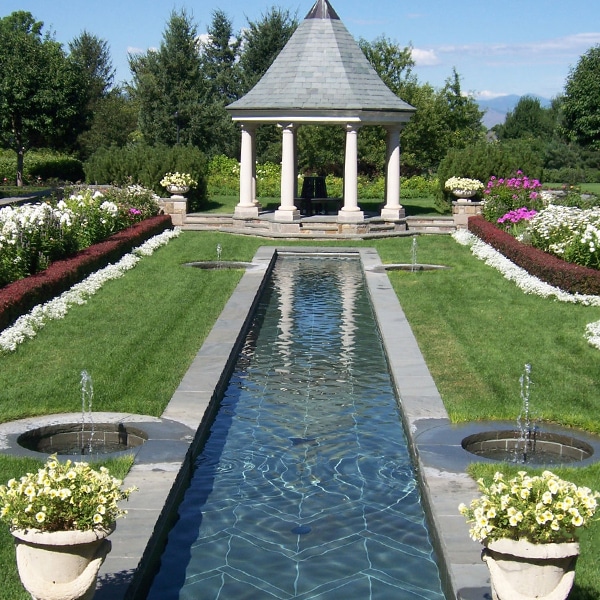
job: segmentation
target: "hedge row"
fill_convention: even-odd
[[[564,261],[559,258],[520,242],[510,234],[501,230],[480,216],[474,216],[468,218],[468,230],[486,243],[490,245],[507,258],[530,274],[549,284],[567,292],[596,295],[600,295],[600,271]]]
[[[167,172],[189,173],[198,185],[186,194],[190,212],[201,210],[202,204],[206,201],[208,168],[205,154],[197,147],[180,145],[176,146],[135,144],[124,147],[101,148],[90,157],[84,166],[86,181],[90,184],[114,184],[121,186],[137,183],[163,197],[168,197],[166,191],[159,183]]]
[[[36,183],[38,178],[44,182],[53,181],[69,182],[73,183],[84,180],[83,165],[81,161],[72,156],[47,150],[30,150],[25,155],[23,173],[24,184],[31,185]],[[15,184],[16,180],[17,162],[16,155],[13,151],[0,150],[0,181],[5,181],[11,185]]]
[[[61,294],[96,271],[118,261],[126,254],[152,237],[173,228],[170,215],[160,215],[147,219],[111,236],[104,241],[84,249],[70,258],[56,261],[43,271],[9,284],[0,289],[0,330],[12,325],[18,318],[31,310],[34,306],[44,303]]]

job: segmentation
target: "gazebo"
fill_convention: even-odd
[[[281,195],[280,205],[273,218],[280,222],[292,222],[302,216],[295,204],[298,171],[296,137],[298,128],[303,125],[343,125],[346,131],[345,142],[343,205],[336,219],[342,223],[361,223],[365,217],[358,205],[357,182],[357,135],[362,125],[381,125],[387,130],[386,175],[385,205],[380,213],[384,220],[396,220],[404,217],[404,210],[400,203],[400,132],[416,109],[398,98],[381,80],[358,45],[327,0],[317,0],[305,18],[262,78],[246,95],[226,107],[232,118],[241,125],[240,199],[234,214],[235,218],[249,219],[258,217],[259,206],[256,200],[256,167],[255,135],[258,125],[277,124],[282,132]]]

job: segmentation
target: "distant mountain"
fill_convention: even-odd
[[[497,124],[503,123],[508,112],[513,110],[520,100],[521,96],[512,94],[508,95],[499,96],[495,98],[487,100],[477,100],[480,110],[485,111],[482,121],[488,130]],[[551,105],[551,100],[532,94],[526,95],[539,99],[542,107],[546,108]]]

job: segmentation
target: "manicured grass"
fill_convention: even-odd
[[[583,335],[587,323],[600,320],[600,308],[569,304],[525,294],[490,267],[473,258],[468,248],[460,246],[449,237],[422,237],[418,238],[417,258],[419,262],[449,265],[452,269],[441,271],[424,271],[416,273],[393,271],[389,275],[452,419],[457,422],[484,419],[516,419],[521,409],[519,378],[526,362],[532,364],[531,410],[535,418],[600,432],[600,402],[598,396],[598,363],[600,352],[589,345]]]
[[[39,186],[25,186],[19,187],[12,185],[6,185],[0,186],[0,199],[25,196],[29,196],[36,193],[44,193],[52,191],[50,188],[46,189]]]
[[[583,183],[576,186],[583,192],[587,192],[600,195],[600,183]],[[550,182],[544,184],[544,188],[555,189],[561,189],[564,184],[560,183],[554,183]]]
[[[109,283],[85,305],[74,308],[64,320],[50,323],[35,339],[25,343],[13,354],[0,358],[0,422],[35,414],[78,411],[81,403],[79,381],[82,369],[89,371],[94,384],[94,409],[100,411],[128,411],[159,416],[243,273],[227,269],[212,271],[182,266],[187,262],[216,259],[216,245],[221,244],[223,261],[249,261],[260,245],[315,245],[314,239],[294,243],[209,232],[185,232],[120,279]],[[455,421],[494,419],[516,420],[520,411],[519,378],[527,361],[532,364],[531,416],[600,432],[600,404],[598,396],[598,351],[587,344],[583,334],[586,323],[600,320],[600,308],[571,305],[526,295],[448,236],[419,236],[417,240],[417,262],[448,265],[450,270],[388,273],[451,416]],[[595,524],[582,548],[580,567],[583,574],[571,599],[586,600],[600,597],[600,574],[595,566],[595,549],[600,548],[600,539]],[[320,246],[375,246],[384,262],[410,263],[412,237],[356,242],[317,242]],[[600,487],[597,466],[572,470],[574,482],[593,481],[592,488]],[[13,553],[0,557],[0,565],[12,569]],[[0,479],[11,476],[0,470]]]

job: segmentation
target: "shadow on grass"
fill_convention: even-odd
[[[580,586],[575,583],[570,594],[568,595],[569,600],[597,600],[598,598],[597,590],[589,587],[584,587]]]
[[[407,216],[436,216],[449,215],[451,212],[442,212],[435,204],[433,198],[401,198],[401,203],[405,210]],[[215,196],[203,202],[201,208],[200,212],[207,212],[233,214],[238,201],[237,197],[221,196]],[[379,215],[385,202],[380,199],[359,200],[359,205],[360,209],[370,216]],[[280,202],[279,198],[258,198],[263,211],[274,211],[279,208]]]

